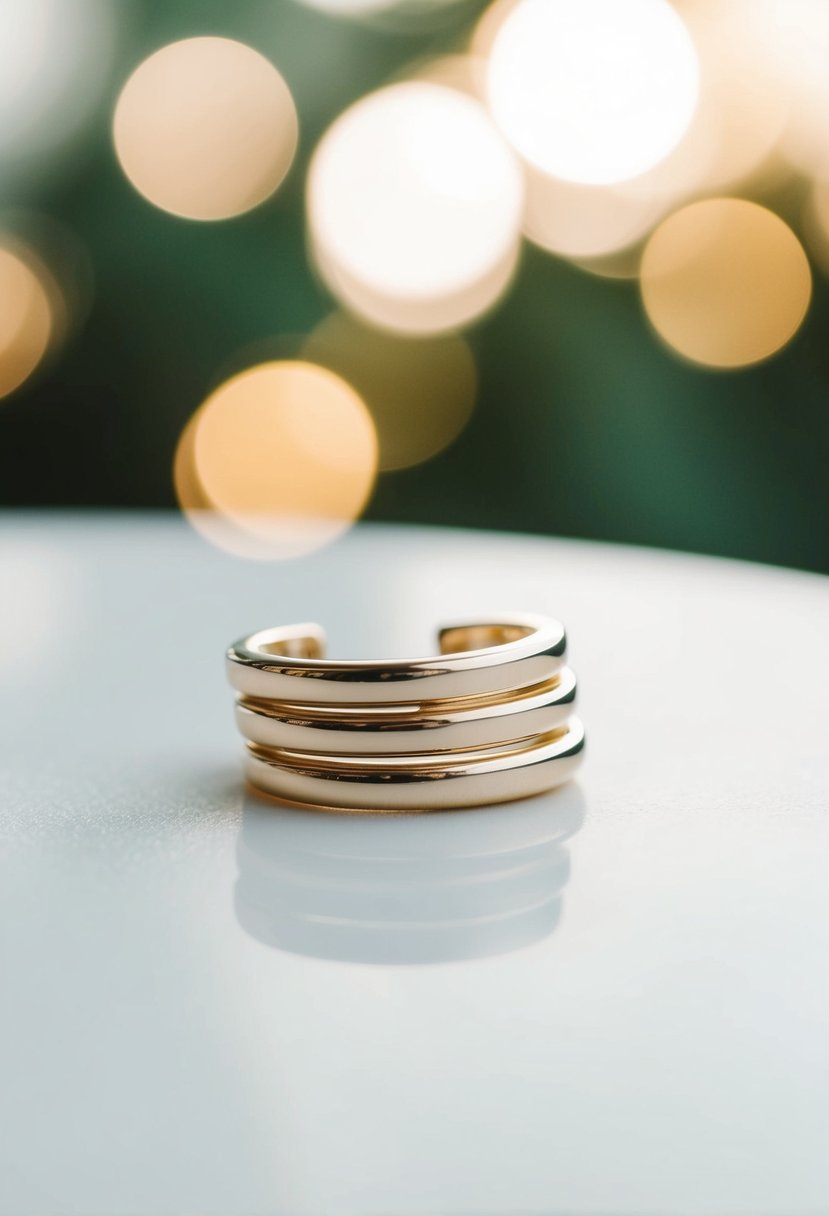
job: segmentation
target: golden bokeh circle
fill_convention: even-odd
[[[334,313],[313,331],[303,349],[307,358],[336,372],[356,388],[372,415],[379,441],[379,468],[387,470],[409,467],[425,461],[446,448],[462,431],[473,411],[477,387],[477,374],[473,354],[464,337],[454,334],[418,339],[372,329],[344,313]]]
[[[368,409],[353,388],[330,370],[300,360],[260,364],[233,377],[211,394],[184,429],[176,454],[174,477],[179,502],[195,527],[218,546],[243,556],[267,559],[291,558],[311,552],[335,539],[362,513],[373,487],[378,459],[376,434]]]
[[[113,121],[113,141],[123,171],[139,193],[161,209],[194,220],[219,220],[243,213],[262,202],[276,190],[288,172],[296,150],[298,135],[296,108],[286,82],[273,64],[253,48],[225,37],[195,37],[164,46],[142,62],[127,80],[117,101]]]
[[[497,124],[521,157],[545,174],[568,181],[600,185],[633,179],[666,157],[680,142],[693,117],[699,93],[699,67],[695,48],[684,21],[666,0],[578,0],[520,0],[497,19],[488,53],[487,96]],[[480,28],[472,47],[485,46],[490,36],[487,22]]]
[[[529,240],[543,249],[574,260],[606,257],[629,248],[642,240],[667,210],[665,202],[655,191],[635,193],[618,188],[585,185],[552,178],[527,165],[527,203],[524,222],[524,231]]]
[[[317,146],[309,169],[307,191],[309,227],[315,264],[334,295],[352,311],[376,326],[408,333],[436,333],[464,326],[487,310],[504,291],[517,265],[524,189],[520,166],[478,101],[452,88],[421,79],[395,84],[362,98],[337,118]]]
[[[790,340],[806,316],[811,294],[811,273],[805,253],[795,234],[782,219],[761,205],[738,198],[717,198],[694,203],[675,212],[654,231],[645,248],[639,272],[644,310],[657,333],[670,347],[691,361],[715,368],[739,368],[770,357]]]
[[[33,263],[12,248],[0,245],[0,398],[7,396],[29,378],[41,361],[49,346],[53,329],[53,318],[49,290],[38,274]]]

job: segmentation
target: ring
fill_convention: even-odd
[[[464,752],[435,762],[413,762],[411,757],[400,756],[328,758],[313,754],[263,748],[248,742],[247,775],[252,784],[287,801],[306,806],[353,811],[404,811],[461,808],[515,800],[545,792],[571,778],[579,762],[584,745],[584,731],[579,719],[572,718],[565,728],[507,751]]]
[[[265,629],[237,642],[226,653],[227,674],[236,694],[236,723],[245,740],[245,767],[248,780],[259,789],[299,807],[358,812],[387,812],[441,810],[510,801],[542,793],[571,778],[582,757],[585,730],[575,714],[576,677],[565,661],[566,635],[559,621],[535,615],[513,615],[447,626],[438,630],[439,655],[427,658],[359,661],[325,659],[325,634],[317,624]]]
[[[569,719],[576,699],[576,679],[570,667],[564,667],[548,684],[519,690],[511,700],[493,696],[456,701],[419,703],[416,715],[406,703],[366,707],[343,706],[335,708],[268,702],[241,697],[236,704],[236,722],[241,734],[249,741],[266,747],[340,755],[358,754],[434,754],[508,744],[550,733]]]
[[[308,624],[263,630],[237,642],[227,651],[227,671],[231,685],[244,696],[295,703],[383,703],[455,698],[509,692],[550,681],[564,664],[566,641],[563,626],[553,619],[521,614],[496,623],[478,622],[445,626],[438,633],[440,656],[408,660],[340,661],[324,659],[325,633],[318,625]]]

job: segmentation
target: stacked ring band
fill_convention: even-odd
[[[361,662],[326,660],[324,632],[315,624],[263,630],[233,645],[227,653],[228,677],[237,694],[236,722],[246,741],[246,774],[252,784],[286,801],[310,807],[358,811],[405,811],[447,809],[507,801],[541,793],[569,779],[581,759],[585,732],[573,712],[577,681],[565,661],[565,633],[558,621],[523,614],[505,620],[448,626],[439,631],[440,656],[421,659]]]

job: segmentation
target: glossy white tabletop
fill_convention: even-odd
[[[280,567],[245,563],[210,550],[180,522],[163,516],[68,519],[47,515],[0,522],[0,694],[3,806],[0,1207],[3,1216],[473,1216],[816,1216],[829,1211],[829,580],[803,574],[632,549],[425,529],[363,528],[314,558]],[[381,657],[426,651],[439,620],[512,608],[554,613],[567,623],[589,753],[578,784],[528,803],[441,815],[360,819],[279,809],[243,793],[222,651],[238,635],[272,624],[311,619],[327,627],[332,655]]]

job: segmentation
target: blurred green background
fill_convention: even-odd
[[[459,3],[442,12],[438,23],[413,18],[402,25],[341,20],[284,0],[159,0],[145,5],[117,0],[114,54],[102,90],[80,134],[46,162],[7,176],[0,189],[11,227],[20,211],[51,218],[77,237],[91,268],[90,312],[63,349],[0,406],[0,495],[5,506],[173,508],[171,469],[177,440],[187,420],[209,391],[239,364],[240,354],[280,339],[288,346],[322,320],[334,305],[307,260],[303,197],[305,168],[317,138],[352,100],[395,77],[418,57],[460,45],[482,5]],[[777,357],[752,369],[722,373],[698,369],[672,355],[649,330],[634,282],[596,277],[526,244],[514,287],[493,313],[467,331],[481,378],[475,414],[455,444],[422,466],[380,475],[365,518],[507,529],[662,546],[829,571],[829,363],[827,286],[817,271],[810,313],[798,335]],[[219,223],[189,223],[150,206],[130,185],[117,165],[110,136],[111,112],[124,78],[142,58],[166,42],[198,34],[222,34],[245,41],[273,60],[289,83],[300,115],[300,150],[289,177],[273,198],[246,215]],[[769,201],[782,215],[797,218],[801,189],[790,181]]]

